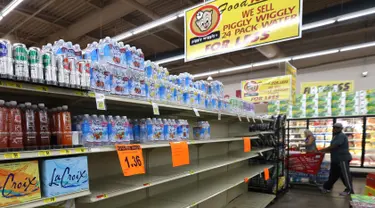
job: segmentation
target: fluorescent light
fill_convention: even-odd
[[[363,48],[375,46],[375,42],[371,42],[369,43],[362,44],[346,47],[343,48],[339,51],[343,52],[348,51],[355,50]]]
[[[202,73],[193,75],[194,78],[203,77],[212,75],[217,74],[220,72],[218,71],[211,71],[213,72]]]
[[[134,35],[133,34],[132,32],[127,32],[125,33],[124,33],[114,37],[112,38],[115,39],[117,41],[119,41],[127,38]]]
[[[161,18],[148,24],[142,26],[134,30],[133,29],[133,34],[137,34],[148,30],[164,24],[172,21],[178,18],[176,15],[172,15],[174,16],[170,16],[162,18]]]
[[[253,67],[268,65],[279,63],[289,61],[292,59],[289,57],[288,58],[284,58],[272,60],[261,62],[260,62],[253,64]]]
[[[363,10],[356,12],[345,15],[343,15],[337,19],[338,22],[347,20],[356,18],[369,15],[375,13],[375,8],[371,8],[369,9]]]
[[[320,56],[336,53],[340,52],[339,51],[339,49],[333,49],[331,50],[322,51],[318,52],[310,53],[306,54],[293,57],[291,58],[294,60],[304,59],[309,58]]]
[[[177,15],[178,16],[178,18],[183,17],[185,16],[185,12],[184,11]]]
[[[182,59],[184,59],[185,56],[183,55],[177,55],[179,56],[175,56],[168,58],[156,61],[153,61],[156,63],[160,65],[162,64],[171,62],[176,61]]]
[[[14,0],[6,6],[1,12],[1,16],[3,17],[7,15],[10,12],[22,2],[24,0]]]
[[[228,69],[219,70],[220,73],[224,73],[236,71],[249,68],[252,68],[253,64],[246,64],[248,65],[243,65],[235,67],[227,68]]]
[[[311,24],[306,24],[302,26],[302,30],[307,30],[315,28],[320,27],[327,25],[332,24],[336,22],[336,20],[332,19],[328,19],[326,20],[321,21],[310,23]]]

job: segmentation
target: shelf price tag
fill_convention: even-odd
[[[141,146],[139,144],[125,145],[118,145],[120,144],[116,145],[116,148],[120,162],[120,163],[124,176],[130,176],[140,174],[145,174],[145,170],[144,163],[143,154]]]
[[[242,118],[241,118],[240,114],[238,114],[238,118],[240,122],[242,122]]]
[[[48,198],[43,200],[45,204],[47,204],[56,202],[56,198],[54,197],[50,198]]]
[[[5,153],[4,156],[5,159],[17,159],[21,157],[20,153],[16,152],[12,152],[14,153]]]
[[[153,102],[151,102],[153,110],[154,115],[160,115],[160,113],[159,108],[157,104]]]
[[[81,91],[74,91],[74,94],[80,96],[84,96],[87,94],[85,92]],[[95,93],[94,96],[92,97],[95,97]]]
[[[172,163],[173,167],[176,167],[190,164],[189,150],[188,145],[186,141],[182,141],[180,142],[170,142],[171,151],[172,157]]]
[[[251,141],[249,137],[245,137],[243,138],[244,144],[244,152],[250,152],[251,150]]]
[[[71,150],[69,149],[61,149],[60,152],[60,154],[64,155],[67,154],[71,154]]]
[[[75,151],[77,153],[85,153],[86,151],[86,149],[84,148],[76,148]]]
[[[218,120],[221,121],[221,113],[219,111],[218,116]]]
[[[247,178],[244,178],[244,182],[247,183],[249,182],[249,178],[245,177]]]
[[[95,92],[90,91],[89,93],[88,91],[88,97],[95,98]]]
[[[199,117],[200,117],[200,115],[198,109],[194,108],[193,109],[193,110],[196,116]]]
[[[48,87],[44,86],[35,86],[35,89],[39,91],[46,92],[48,92]]]
[[[95,93],[96,104],[97,110],[104,110],[104,111],[106,110],[105,99],[105,95],[101,93]]]
[[[51,151],[47,150],[43,150],[38,152],[38,156],[51,156],[51,154],[52,156]]]
[[[6,86],[14,88],[23,88],[22,85],[23,84],[12,82],[6,82]]]
[[[108,198],[107,194],[102,194],[95,197],[98,199],[103,199]]]
[[[269,170],[268,168],[264,168],[264,178],[266,181],[269,180],[270,177]]]

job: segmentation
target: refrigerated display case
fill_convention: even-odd
[[[367,117],[366,120],[366,126],[365,133],[366,137],[365,137],[364,160],[363,166],[366,167],[375,167],[375,117]]]
[[[351,166],[356,167],[360,167],[362,162],[363,144],[362,142],[363,140],[364,121],[363,117],[356,117],[352,118],[338,118],[336,119],[336,123],[340,123],[344,126],[343,132],[347,135],[349,144],[349,150],[352,155],[352,160],[350,164]]]
[[[332,131],[333,119],[310,119],[309,122],[309,129],[314,135],[316,139],[317,150],[318,149],[319,150],[329,146],[332,139]]]
[[[305,140],[304,136],[304,132],[307,128],[307,120],[294,120],[288,122],[288,135],[287,140],[286,142],[288,143],[291,150],[297,150],[299,145],[305,143],[304,140]]]

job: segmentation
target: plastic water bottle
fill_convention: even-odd
[[[115,120],[112,115],[109,115],[108,118],[107,126],[108,136],[109,141],[111,144],[115,144],[117,142],[116,135],[117,132],[115,132]]]
[[[164,127],[163,128],[164,140],[171,140],[170,133],[170,128],[172,128],[170,125],[169,121],[167,119],[163,119],[163,123]]]
[[[139,123],[140,129],[140,141],[141,143],[145,143],[147,140],[147,130],[146,119],[141,119]]]
[[[90,116],[87,114],[85,114],[82,119],[81,125],[82,133],[82,143],[86,146],[93,146],[95,140],[92,129],[92,122]]]
[[[179,119],[178,121],[177,119],[177,125],[176,134],[176,138],[179,140],[185,140],[183,136],[183,124],[184,126],[183,120]]]
[[[124,129],[124,141],[125,143],[129,143],[130,141],[130,125],[128,120],[126,116],[122,116],[121,119],[123,123]]]
[[[158,129],[159,128],[159,124],[157,119],[155,118],[152,119],[153,127],[153,137],[154,141],[158,141],[161,140],[161,135],[158,133],[160,133]]]
[[[102,131],[102,139],[101,141],[102,145],[106,145],[109,144],[108,129],[108,122],[105,116],[100,114],[99,119],[101,123]]]
[[[151,118],[147,118],[146,122],[147,128],[147,141],[151,141],[150,142],[154,141],[154,137],[152,136],[154,136],[153,129],[154,131],[153,126],[153,120],[152,122]]]

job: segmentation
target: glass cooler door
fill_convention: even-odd
[[[366,129],[365,146],[364,167],[375,167],[375,117],[368,117],[366,120]]]
[[[356,167],[361,166],[362,148],[363,128],[363,118],[359,117],[360,118],[338,118],[335,122],[340,123],[344,126],[343,132],[347,135],[349,143],[349,150],[352,155],[353,159],[350,164],[351,166],[355,166]]]
[[[287,139],[289,139],[289,147],[291,151],[295,151],[299,145],[300,144],[304,144],[304,139],[305,141],[304,134],[304,130],[307,129],[307,120],[290,120],[288,129],[289,134]]]
[[[314,135],[316,139],[316,143],[318,150],[322,149],[329,146],[332,139],[332,131],[333,119],[313,119],[309,120],[309,129]]]

